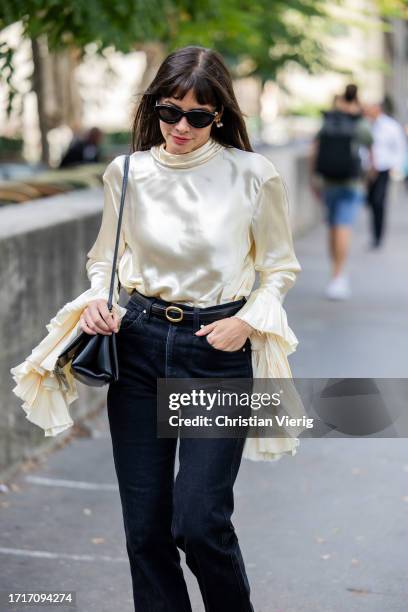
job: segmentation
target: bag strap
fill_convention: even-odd
[[[120,236],[123,212],[128,178],[128,174],[130,158],[129,153],[125,157],[124,166],[124,170],[122,182],[122,186],[120,206],[117,229],[116,236],[114,255],[113,260],[111,277],[109,295],[107,306],[110,311],[112,309],[113,291],[116,270],[116,266]],[[120,291],[120,281],[118,281],[118,291]]]

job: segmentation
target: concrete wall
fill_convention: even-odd
[[[293,233],[295,237],[300,235],[316,224],[321,219],[322,213],[322,209],[311,192],[308,186],[307,152],[308,148],[307,144],[300,143],[295,145],[286,145],[279,147],[258,147],[257,150],[270,159],[274,164],[277,170],[281,175],[285,183],[287,189],[289,200],[289,209]]]
[[[32,350],[48,333],[45,326],[62,306],[89,287],[84,266],[86,254],[95,239],[99,227],[102,202],[102,189],[81,190],[71,194],[47,198],[20,205],[0,207],[0,253],[1,267],[0,298],[1,302],[0,405],[0,472],[35,454],[36,449],[49,447],[62,442],[65,436],[72,434],[72,429],[54,438],[45,438],[43,430],[28,421],[21,406],[22,401],[11,392],[15,384],[9,369],[22,362]],[[75,423],[85,414],[93,411],[104,401],[106,390],[95,390],[79,384],[80,398],[69,407]]]
[[[0,207],[0,240],[1,280],[0,284],[2,345],[0,359],[0,473],[10,473],[22,460],[63,442],[66,436],[72,435],[72,428],[54,438],[45,438],[43,430],[27,421],[19,399],[12,392],[14,382],[9,370],[24,360],[47,333],[45,326],[61,307],[90,286],[85,271],[86,254],[94,242],[99,227],[103,198],[102,189],[91,189],[35,201],[22,205]],[[290,210],[295,235],[304,231],[316,222],[319,211],[306,186],[305,162],[302,150],[297,150],[296,155],[288,148],[261,151],[272,159],[285,180],[290,196]],[[75,424],[104,404],[107,388],[95,389],[78,383],[80,398],[69,406]],[[122,291],[120,303],[126,303],[126,293]]]

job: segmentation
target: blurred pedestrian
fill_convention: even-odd
[[[77,136],[73,138],[66,152],[63,156],[59,165],[60,168],[86,163],[95,163],[100,161],[100,145],[103,139],[103,133],[98,127],[92,127],[86,132],[84,136]]]
[[[367,203],[371,213],[372,248],[378,248],[381,244],[384,236],[386,207],[390,174],[393,169],[403,174],[407,153],[407,140],[402,126],[393,118],[385,113],[383,103],[375,103],[365,106],[365,113],[371,122],[374,141],[373,146],[373,163],[368,175]]]
[[[326,296],[330,299],[347,299],[351,294],[350,282],[344,271],[350,244],[352,227],[359,209],[364,199],[364,188],[362,157],[362,147],[366,148],[370,158],[373,139],[368,121],[362,116],[362,107],[358,98],[357,85],[348,84],[343,95],[335,99],[334,108],[324,113],[323,125],[315,137],[309,159],[310,181],[313,192],[325,205],[325,219],[329,228],[329,251],[332,268],[331,277],[326,289]]]

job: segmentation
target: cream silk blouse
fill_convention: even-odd
[[[301,268],[294,251],[289,221],[287,196],[283,182],[273,163],[261,154],[222,146],[211,138],[195,150],[184,154],[167,153],[162,144],[145,151],[134,152],[130,159],[129,176],[118,255],[118,279],[128,295],[135,289],[147,296],[156,296],[168,301],[203,307],[221,304],[247,297],[247,301],[236,315],[255,328],[250,337],[254,378],[292,378],[287,356],[295,350],[298,342],[288,323],[282,302]],[[54,436],[73,425],[67,406],[78,397],[76,383],[67,364],[63,370],[55,369],[57,357],[81,330],[78,318],[90,300],[108,297],[122,182],[124,158],[121,154],[109,164],[104,173],[104,204],[101,226],[95,242],[88,253],[86,267],[90,288],[61,308],[46,327],[49,333],[24,362],[10,370],[17,384],[13,391],[22,400],[27,419],[43,428],[46,436]],[[281,438],[247,438],[243,456],[255,460],[276,460],[286,453],[295,455],[299,440],[289,435]],[[114,292],[114,307],[121,320],[127,309],[118,304],[118,287]],[[256,271],[259,271],[260,287],[252,291]]]

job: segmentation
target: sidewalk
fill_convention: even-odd
[[[346,302],[334,302],[325,299],[323,295],[329,276],[329,266],[327,254],[327,231],[323,223],[294,245],[303,269],[293,289],[289,292],[285,303],[290,323],[299,340],[298,350],[290,357],[294,376],[325,377],[408,377],[407,345],[408,339],[407,313],[408,307],[408,284],[407,280],[408,260],[408,193],[394,186],[393,199],[389,204],[386,216],[386,229],[384,243],[380,251],[367,251],[370,240],[368,210],[365,206],[360,210],[351,244],[351,255],[348,266],[353,293],[352,299]]]
[[[303,440],[297,455],[272,464],[243,461],[236,485],[234,522],[246,564],[256,612],[406,612],[408,595],[406,572],[408,561],[408,461],[406,440],[372,439]],[[120,504],[116,483],[105,411],[91,423],[91,436],[77,438],[60,450],[45,457],[40,464],[16,477],[9,492],[0,494],[2,525],[0,543],[1,591],[76,591],[78,612],[129,612],[133,610],[130,575],[126,556]],[[290,324],[300,341],[298,351],[290,357],[294,376],[324,377],[389,376],[407,377],[407,269],[408,203],[402,199],[389,210],[387,241],[381,253],[366,252],[368,238],[366,210],[362,210],[354,237],[350,270],[354,294],[350,303],[332,303],[321,297],[327,280],[326,230],[323,224],[297,242],[296,251],[304,271],[285,302]],[[194,612],[204,612],[195,579],[183,562]],[[15,606],[9,610],[39,610],[45,608]]]

